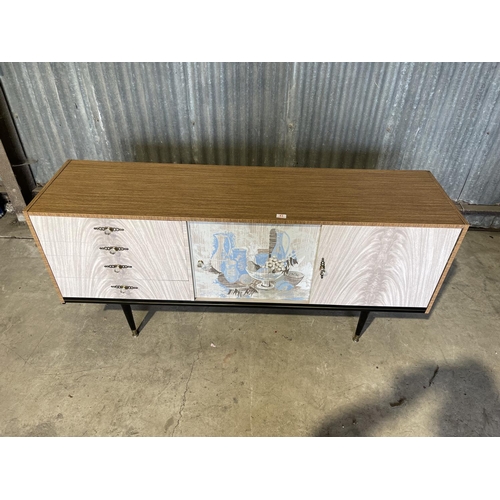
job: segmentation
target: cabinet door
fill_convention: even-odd
[[[190,247],[195,289],[195,298],[202,299],[252,300],[271,302],[296,301],[308,301],[309,297],[319,231],[319,226],[305,225],[279,225],[232,223],[189,222]]]
[[[322,226],[314,275],[310,303],[315,304],[392,307],[427,307],[460,233],[460,228],[377,227],[363,226]],[[322,280],[320,276],[319,268],[322,257],[325,262],[326,274]]]

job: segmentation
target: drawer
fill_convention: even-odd
[[[125,219],[93,218],[77,217],[38,216],[31,216],[30,219],[41,243],[50,241],[59,242],[67,242],[77,246],[83,243],[89,244],[91,242],[99,244],[115,244],[127,241],[127,236],[132,233],[139,231],[144,231],[145,226],[153,226],[149,223],[162,222],[166,221],[149,221]]]
[[[111,219],[89,219],[74,217],[60,217],[32,216],[31,220],[39,238],[43,250],[56,277],[73,278],[102,279],[114,271],[104,266],[119,265],[131,266],[129,274],[138,279],[167,280],[189,280],[190,266],[186,223],[181,221],[167,221]],[[100,229],[109,227],[121,229],[107,234]],[[115,248],[122,249],[115,252]]]
[[[156,258],[145,261],[127,252],[117,252],[114,256],[106,252],[95,250],[84,255],[55,255],[47,254],[46,257],[53,273],[56,278],[108,279],[130,278],[142,280],[188,281],[188,277],[183,273],[172,273],[169,269],[157,265]]]
[[[133,300],[195,300],[191,283],[187,281],[163,281],[124,279],[90,279],[68,278],[56,278],[63,297],[124,299]],[[116,288],[118,287],[131,287],[129,288]]]

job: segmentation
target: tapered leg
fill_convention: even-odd
[[[131,307],[129,304],[121,304],[122,308],[132,332],[133,336],[137,337],[139,334],[137,330],[132,312]]]
[[[355,334],[352,341],[359,342],[360,336],[361,338],[363,328],[367,320],[370,311],[366,310],[361,310],[359,318],[358,323]]]

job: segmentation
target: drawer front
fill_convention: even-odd
[[[84,255],[69,255],[63,253],[59,255],[49,254],[45,254],[55,278],[71,278],[94,279],[98,280],[127,278],[143,280],[148,280],[185,281],[187,280],[167,279],[172,277],[151,267],[148,262],[143,262],[143,259],[138,259],[127,252],[118,252],[114,255],[95,249]]]
[[[60,217],[32,216],[30,218],[55,277],[74,278],[101,279],[118,269],[104,266],[132,266],[123,269],[130,275],[137,279],[190,281],[190,266],[186,223],[181,221],[128,220],[120,219],[92,219],[73,217]]]
[[[243,300],[270,302],[307,301],[309,297],[318,236],[320,226],[302,225],[190,222],[189,228],[196,299]]]
[[[162,281],[123,279],[106,279],[102,280],[94,279],[66,278],[58,278],[57,281],[64,298],[103,298],[137,300],[194,300],[192,285],[187,281]]]
[[[51,241],[66,242],[76,246],[83,242],[97,244],[104,244],[108,243],[119,244],[127,241],[127,236],[131,233],[136,232],[143,222],[165,222],[163,221],[147,221],[127,219],[91,218],[82,217],[46,216],[30,216],[31,221],[41,242]]]
[[[459,228],[373,227],[361,226],[322,226],[312,287],[310,304],[392,307],[427,307],[461,231]],[[320,272],[321,259],[324,259],[326,274],[321,279]]]

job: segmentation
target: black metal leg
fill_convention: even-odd
[[[359,318],[358,323],[355,334],[352,341],[359,342],[360,336],[361,338],[363,328],[367,320],[370,311],[366,310],[361,310]]]
[[[139,335],[138,331],[136,327],[135,323],[130,304],[121,304],[124,313],[126,317],[128,323],[132,331],[133,336],[136,337]]]

